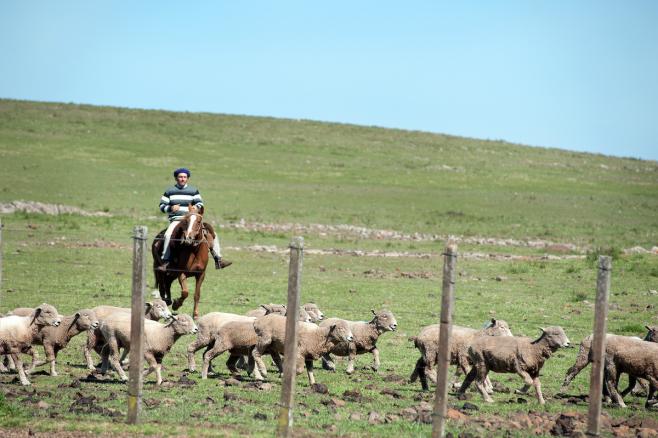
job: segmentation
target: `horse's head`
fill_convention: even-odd
[[[195,207],[191,207],[189,211],[181,221],[179,225],[182,230],[182,243],[188,245],[197,246],[203,240],[203,216]]]

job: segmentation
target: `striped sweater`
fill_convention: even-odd
[[[159,208],[164,213],[168,213],[168,217],[170,222],[181,219],[189,210],[188,205],[193,205],[198,208],[203,206],[203,202],[200,194],[197,188],[188,184],[183,187],[175,185],[167,189],[161,197]],[[179,205],[180,207],[177,212],[173,212],[170,208],[174,205]]]

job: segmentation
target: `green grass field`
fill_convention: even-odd
[[[128,305],[131,285],[133,226],[147,225],[151,237],[166,224],[156,207],[161,193],[172,182],[171,169],[183,165],[192,168],[192,183],[199,186],[207,206],[207,219],[219,225],[225,256],[235,263],[224,271],[209,271],[203,290],[201,310],[243,313],[264,303],[285,301],[288,267],[286,254],[255,251],[253,245],[271,245],[284,250],[294,233],[265,228],[254,231],[230,226],[242,218],[248,223],[349,225],[402,232],[576,244],[577,250],[558,250],[514,245],[459,243],[454,323],[478,328],[492,316],[508,321],[514,333],[536,337],[540,326],[561,325],[575,345],[592,330],[596,278],[595,254],[600,250],[614,254],[608,328],[613,333],[642,336],[645,324],[657,324],[658,255],[621,253],[624,248],[658,246],[658,163],[423,133],[314,122],[205,114],[195,114],[0,100],[0,203],[23,200],[75,206],[90,211],[107,211],[112,218],[18,213],[3,215],[3,264],[0,311],[49,301],[63,314],[100,304]],[[421,394],[419,385],[405,383],[418,356],[409,339],[423,326],[439,321],[443,239],[406,240],[368,237],[347,231],[338,233],[306,232],[301,302],[315,301],[328,316],[368,320],[371,308],[389,308],[397,315],[399,330],[379,338],[382,366],[378,374],[364,368],[372,361],[368,355],[358,357],[356,374],[346,375],[341,361],[335,374],[317,370],[315,379],[329,387],[329,395],[310,390],[305,374],[297,377],[295,427],[308,436],[329,433],[358,436],[428,436],[432,426],[402,419],[401,411],[432,399],[432,393]],[[36,374],[31,389],[22,389],[10,374],[1,374],[0,427],[29,426],[37,430],[70,430],[117,433],[272,436],[276,422],[281,379],[271,372],[272,389],[264,391],[249,385],[224,386],[228,374],[221,357],[215,361],[220,375],[204,381],[192,373],[193,386],[178,381],[186,365],[184,351],[191,338],[182,338],[165,360],[167,384],[159,389],[147,378],[141,426],[125,426],[126,386],[115,381],[76,382],[89,374],[81,367],[83,334],[58,356],[59,377]],[[574,359],[578,348],[559,351],[545,364],[541,379],[547,404],[544,409],[529,395],[527,404],[507,403],[518,396],[497,392],[495,405],[485,405],[478,394],[471,394],[478,419],[534,411],[587,411],[586,403],[570,404],[555,397],[566,371]],[[642,399],[628,396],[629,409],[603,407],[614,418],[655,418],[655,412],[644,411]],[[589,367],[572,384],[570,394],[588,394]],[[522,383],[516,375],[493,375],[494,380],[512,390]],[[330,399],[342,399],[347,390],[360,392],[360,399],[335,408]],[[368,414],[374,411],[390,418],[390,423],[369,425]],[[398,257],[354,256],[350,250],[387,252]],[[472,427],[451,421],[447,430],[454,432]],[[310,250],[344,250],[318,255]],[[451,397],[451,406],[460,407],[464,402]],[[191,298],[181,310],[191,313]]]

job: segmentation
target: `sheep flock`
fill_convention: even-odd
[[[268,368],[264,356],[269,355],[277,372],[282,373],[287,308],[280,304],[263,304],[243,315],[213,311],[195,319],[185,314],[174,315],[161,298],[154,298],[145,304],[144,359],[149,368],[144,370],[145,377],[154,372],[157,386],[163,382],[162,362],[179,339],[187,338],[187,372],[197,372],[195,354],[204,348],[200,377],[205,380],[213,371],[212,361],[226,352],[226,366],[232,376],[243,379],[245,374],[255,380],[268,379]],[[126,381],[127,355],[130,350],[131,309],[102,305],[61,316],[52,305],[44,303],[34,308],[16,308],[0,318],[0,372],[17,374],[20,385],[30,385],[29,376],[40,366],[48,363],[50,376],[57,376],[56,360],[58,352],[65,348],[73,337],[83,333],[87,336],[79,365],[99,374],[117,373],[121,381]],[[516,392],[525,394],[532,387],[540,405],[545,403],[539,378],[543,366],[558,349],[573,347],[562,326],[542,327],[536,337],[514,336],[508,322],[492,318],[479,328],[453,326],[449,351],[450,364],[457,366],[452,385],[456,396],[462,396],[473,384],[485,402],[492,402],[494,388],[489,379],[489,372],[518,374],[522,385]],[[371,310],[364,321],[354,321],[326,316],[315,303],[307,303],[299,308],[296,368],[298,374],[306,370],[309,384],[315,384],[314,363],[319,360],[327,372],[337,372],[336,357],[347,357],[346,374],[354,374],[356,355],[372,354],[371,372],[378,372],[382,361],[377,344],[378,338],[399,328],[398,321],[391,309]],[[629,392],[646,393],[645,407],[650,408],[658,402],[653,398],[658,388],[658,327],[646,325],[647,333],[643,338],[607,334],[604,364],[604,393],[612,403],[625,408],[624,398]],[[411,386],[420,379],[420,390],[427,391],[436,380],[440,326],[433,324],[422,328],[418,334],[409,338],[419,353],[408,382]],[[561,390],[565,391],[575,376],[592,361],[592,334],[581,341],[575,364],[567,370]],[[629,386],[620,392],[619,383],[621,374],[628,374]],[[37,346],[43,346],[46,361],[39,360]],[[31,363],[23,363],[22,355],[31,355]],[[463,382],[457,382],[460,375],[464,375]]]

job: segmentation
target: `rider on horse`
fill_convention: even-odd
[[[175,170],[173,174],[176,181],[176,184],[166,190],[161,198],[159,208],[163,213],[167,213],[170,223],[165,233],[162,256],[163,264],[156,268],[160,271],[166,271],[171,258],[170,241],[173,232],[178,223],[186,214],[192,206],[200,210],[203,206],[203,201],[197,188],[192,186],[187,183],[191,173],[187,168],[180,168]],[[215,261],[215,268],[220,269],[225,268],[233,263],[226,260],[222,260],[218,237],[213,232],[213,243],[210,252]]]

